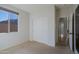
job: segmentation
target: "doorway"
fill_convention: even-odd
[[[62,46],[67,46],[68,44],[68,31],[69,33],[68,26],[68,22],[67,17],[61,17],[63,18],[59,18],[58,25],[58,36],[57,45]]]

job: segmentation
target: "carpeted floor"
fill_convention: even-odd
[[[69,48],[65,46],[64,48],[64,46],[60,47],[60,46],[53,48],[55,47],[51,47],[41,43],[35,42],[28,42],[21,44],[7,49],[6,49],[2,51],[0,51],[0,54],[72,54],[73,53]]]

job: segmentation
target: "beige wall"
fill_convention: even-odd
[[[13,10],[17,12],[19,12],[18,23],[18,32],[14,32],[4,33],[0,33],[0,50],[3,49],[10,47],[15,45],[20,44],[24,42],[29,40],[29,14],[28,13],[18,9],[9,5],[0,5],[0,7],[3,7],[8,9]]]
[[[21,9],[29,12],[30,13],[29,24],[30,25],[29,28],[30,32],[29,30],[29,37],[32,42],[32,40],[36,41],[46,44],[50,46],[54,46],[53,47],[55,46],[55,6],[52,4],[28,4],[20,5],[22,4],[16,5],[16,4],[12,6],[14,6]]]
[[[34,9],[34,11],[32,10],[33,12],[30,14],[30,40],[32,40],[39,42],[49,45],[49,46],[52,46],[55,47],[55,6],[54,5],[32,5],[33,7],[32,7]],[[34,8],[33,7],[34,7]]]
[[[60,13],[60,9],[57,7],[55,7],[55,36],[56,40],[55,41],[57,45],[58,39],[58,29],[59,31],[58,26]]]

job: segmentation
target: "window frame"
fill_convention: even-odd
[[[7,33],[14,32],[18,32],[18,22],[19,16],[18,18],[19,13],[8,9],[1,7],[0,6],[0,10],[4,11],[8,13],[7,16],[8,14],[8,31],[6,32],[0,32],[1,33]],[[17,31],[10,31],[10,13],[12,13],[16,15],[17,17]]]

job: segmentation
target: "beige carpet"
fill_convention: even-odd
[[[55,48],[48,46],[47,45],[36,42],[28,42],[21,44],[7,49],[6,49],[2,51],[0,51],[0,54],[71,54],[73,52],[67,47],[61,47],[59,46]]]

